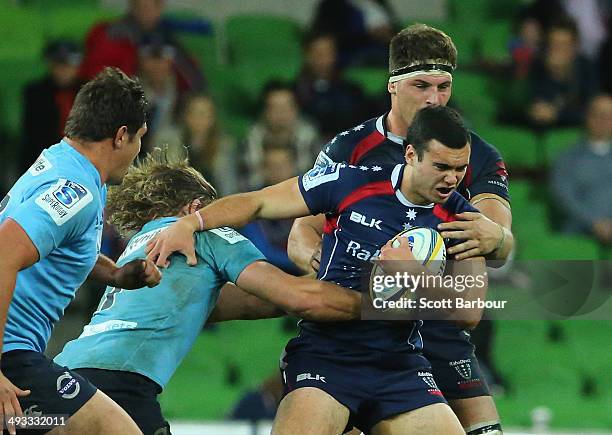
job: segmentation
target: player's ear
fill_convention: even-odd
[[[129,139],[129,134],[127,128],[127,126],[121,126],[117,131],[114,138],[113,145],[114,148],[122,148]]]
[[[405,157],[406,163],[412,166],[415,161],[417,158],[417,154],[415,148],[410,144],[408,144],[406,148]]]
[[[388,92],[391,94],[396,94],[397,92],[396,88],[396,84],[394,81],[393,83],[389,82],[387,85],[388,89]]]

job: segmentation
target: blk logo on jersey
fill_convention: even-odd
[[[296,382],[299,382],[305,380],[313,380],[320,381],[324,383],[326,383],[325,376],[321,376],[318,374],[313,375],[310,373],[303,373],[296,376]]]
[[[381,230],[380,226],[379,225],[381,224],[382,220],[377,220],[373,218],[369,219],[366,216],[354,211],[352,211],[350,216],[350,220],[354,222],[356,222],[367,227],[374,228]]]

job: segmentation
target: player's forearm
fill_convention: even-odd
[[[495,260],[499,262],[499,266],[503,265],[508,258],[509,258],[510,254],[514,248],[514,237],[512,232],[508,228],[502,227],[504,234],[500,243],[500,247],[487,256],[487,260]],[[490,264],[494,267],[494,262]]]
[[[119,268],[113,260],[103,254],[99,254],[96,263],[93,268],[88,277],[90,279],[102,284],[110,286],[116,286],[116,282],[115,275]]]
[[[236,228],[240,228],[252,221],[260,217],[260,211],[262,206],[260,197],[257,192],[250,192],[227,196],[227,197],[217,200],[197,212],[201,218],[201,222],[195,214],[187,216],[181,219],[188,221],[194,232],[201,229],[202,222],[205,230],[225,226]]]
[[[497,262],[490,264],[494,267],[501,267],[509,257],[514,245],[514,238],[511,230],[512,222],[512,214],[508,203],[502,198],[495,195],[477,195],[470,203],[475,207],[485,216],[499,226],[500,237],[497,245],[493,251],[485,257],[489,260],[497,260]]]
[[[311,280],[308,278],[299,278],[304,280],[315,281],[302,291],[302,302],[301,306],[295,307],[293,314],[298,317],[308,320],[315,321],[346,321],[359,319],[361,314],[361,293],[354,290],[350,290],[328,282]]]
[[[322,230],[324,219],[323,215],[311,216],[300,218],[295,220],[288,238],[287,252],[290,260],[306,273],[314,272],[311,262],[313,255],[315,251],[321,243]]]
[[[17,270],[13,267],[2,265],[0,268],[0,287],[1,291],[0,300],[0,358],[2,352],[5,327],[8,315],[8,311],[12,298],[16,284]]]
[[[235,320],[251,320],[280,317],[286,313],[275,305],[249,293],[242,289],[230,283],[226,283],[223,287],[216,305],[208,319],[208,323]]]

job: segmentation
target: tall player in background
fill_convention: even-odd
[[[450,37],[437,29],[421,24],[415,24],[399,32],[390,43],[388,91],[391,97],[391,111],[340,133],[322,148],[314,167],[319,167],[338,162],[360,165],[386,164],[402,162],[404,158],[406,133],[416,113],[424,107],[447,104],[451,96],[453,71],[457,62],[457,51]],[[472,132],[470,164],[458,191],[482,213],[464,213],[457,215],[457,221],[441,224],[439,228],[445,238],[467,240],[447,250],[459,260],[484,254],[488,259],[505,260],[512,249],[511,216],[505,166],[498,151]],[[431,362],[435,379],[466,431],[471,435],[502,433],[498,414],[480,369],[467,333],[454,325],[430,321],[423,324],[424,354]],[[306,272],[310,273],[319,269],[321,240],[325,220],[323,216],[297,219],[289,238],[288,251],[290,258]]]
[[[372,259],[378,256],[384,245],[411,222],[417,225],[432,228],[464,211],[477,212],[455,189],[467,170],[470,154],[469,135],[461,119],[455,111],[441,105],[420,110],[412,126],[404,164],[389,165],[357,166],[341,163],[314,169],[304,175],[258,191],[226,197],[176,222],[150,242],[150,258],[156,258],[159,265],[167,264],[169,254],[176,251],[184,253],[193,263],[193,232],[222,225],[239,226],[258,218],[275,219],[325,213],[329,230],[323,238],[323,265],[317,277],[358,291],[370,272]],[[293,435],[311,433],[314,426],[319,434],[337,434],[354,425],[365,432],[377,435],[392,434],[462,434],[463,430],[432,378],[429,362],[422,356],[422,342],[419,330],[421,320],[406,322],[379,321],[335,322],[300,322],[300,334],[287,345],[281,363],[286,395],[281,402],[272,433]],[[487,275],[483,257],[453,263],[451,273],[455,275]],[[480,319],[481,309],[463,312],[462,323],[474,326]],[[470,296],[485,297],[486,281],[470,290]],[[453,295],[455,291],[436,288],[430,296]],[[403,240],[405,251],[411,256],[407,241]]]
[[[265,262],[265,257],[244,237],[230,228],[221,228],[197,234],[196,250],[200,260],[196,267],[189,267],[182,257],[174,259],[157,288],[127,291],[109,286],[90,322],[77,339],[69,342],[54,360],[82,375],[107,394],[131,416],[145,435],[160,435],[170,433],[169,425],[164,418],[157,398],[189,350],[207,321],[276,317],[283,314],[279,307],[298,317],[310,320],[335,321],[358,319],[361,311],[360,294],[326,282],[292,276]],[[216,199],[216,191],[186,160],[175,157],[168,159],[164,151],[157,149],[129,171],[122,184],[109,190],[107,214],[123,236],[133,235],[118,262],[122,264],[145,257],[144,247],[150,239],[182,216],[192,213]],[[224,285],[228,280],[240,286]]]
[[[64,140],[43,152],[39,158],[11,189],[0,206],[0,335],[3,339],[0,380],[0,417],[8,419],[26,409],[30,415],[68,415],[68,420],[50,419],[54,434],[73,433],[99,434],[104,433],[139,434],[139,429],[125,411],[81,376],[52,362],[43,354],[53,327],[96,264],[98,268],[92,277],[127,288],[137,288],[158,283],[161,276],[153,263],[138,260],[119,268],[109,259],[99,255],[106,193],[106,182],[119,183],[140,149],[141,139],[147,129],[145,121],[146,102],[141,85],[118,70],[108,68],[82,87],[78,93],[66,123]],[[9,432],[15,434],[15,427],[9,423]]]

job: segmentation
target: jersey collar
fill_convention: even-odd
[[[62,139],[60,142],[63,147],[90,173],[91,173],[98,188],[102,188],[102,183],[100,174],[98,170],[90,160],[69,144],[69,143]]]
[[[396,198],[400,201],[400,203],[408,207],[431,208],[434,206],[434,203],[423,205],[418,205],[414,204],[406,198],[403,194],[400,189],[401,182],[404,171],[406,164],[399,164],[394,167],[391,176],[391,182],[393,187],[395,191]]]
[[[404,142],[405,138],[395,134],[387,130],[386,126],[386,122],[389,111],[379,117],[376,121],[376,128],[378,132],[386,138],[397,144],[404,146]]]

